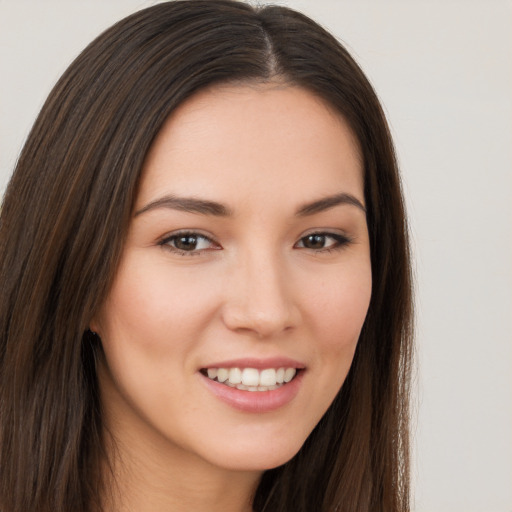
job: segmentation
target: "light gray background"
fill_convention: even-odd
[[[498,0],[290,0],[284,3],[310,14],[345,42],[374,84],[386,108],[398,150],[410,216],[417,278],[418,352],[414,475],[416,512],[512,512],[512,32],[512,1]],[[137,0],[83,1],[73,0],[0,0],[0,193],[4,189],[18,153],[36,115],[52,85],[77,53],[100,32],[123,16],[157,2]]]

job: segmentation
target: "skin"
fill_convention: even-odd
[[[301,88],[277,84],[214,87],[199,93],[180,106],[166,122],[148,155],[123,256],[110,294],[90,327],[101,336],[105,353],[98,370],[112,463],[117,485],[110,498],[105,498],[108,510],[142,512],[198,510],[247,511],[263,470],[281,465],[294,456],[334,399],[348,372],[371,295],[370,251],[364,204],[362,165],[358,145],[346,122],[319,99]],[[243,358],[288,357],[303,363],[302,380],[295,398],[276,410],[259,414],[237,410],[213,395],[200,371],[218,361]],[[219,202],[230,215],[184,211],[160,200],[170,195]],[[194,250],[177,251],[174,235],[181,230],[201,234]],[[297,211],[306,204],[339,194],[346,200],[297,215]],[[322,233],[311,245],[310,233]]]

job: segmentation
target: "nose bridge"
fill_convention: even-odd
[[[246,251],[240,255],[231,276],[228,299],[225,305],[225,321],[229,328],[234,330],[251,331],[262,337],[269,336],[293,327],[297,320],[297,313],[295,304],[287,282],[287,275],[286,266],[283,256],[273,248],[256,247]]]

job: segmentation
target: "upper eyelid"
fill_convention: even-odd
[[[157,242],[161,243],[179,236],[192,235],[199,236],[209,240],[214,243],[218,243],[215,238],[211,235],[205,233],[200,230],[196,229],[182,229],[178,230],[169,232],[162,236],[158,238]]]
[[[216,249],[221,248],[220,244],[214,239],[210,236],[196,231],[183,230],[183,231],[172,232],[168,234],[163,236],[156,240],[156,245],[160,247],[166,247],[171,250],[180,252],[181,250],[178,248],[173,246],[172,242],[181,236],[194,236],[205,240]],[[185,252],[192,253],[199,253],[206,249],[196,249]]]
[[[317,231],[312,231],[301,236],[294,245],[294,248],[302,249],[304,247],[297,247],[298,244],[304,244],[303,240],[308,237],[314,235],[320,235],[329,238],[333,239],[335,242],[333,247],[330,246],[322,248],[316,249],[312,249],[305,247],[303,249],[312,251],[316,253],[329,252],[333,250],[341,249],[344,247],[353,243],[354,239],[353,237],[346,234],[332,231],[320,230],[315,230]]]
[[[196,230],[186,230],[186,229],[169,233],[157,240],[157,246],[166,250],[172,253],[179,254],[183,256],[198,256],[207,251],[222,249],[222,246],[210,236],[201,233]],[[174,246],[171,242],[175,239],[179,238],[181,236],[193,236],[204,239],[213,247],[185,250]]]
[[[320,235],[336,237],[342,237],[352,241],[353,237],[343,230],[326,229],[319,228],[321,229],[316,229],[308,230],[299,236],[298,241],[308,236],[315,235]]]

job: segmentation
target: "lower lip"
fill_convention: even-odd
[[[244,391],[215,381],[199,373],[209,390],[218,398],[222,401],[235,409],[245,412],[256,413],[262,413],[274,411],[290,403],[295,397],[299,391],[302,381],[304,369],[295,376],[293,380],[274,390],[268,391]]]

